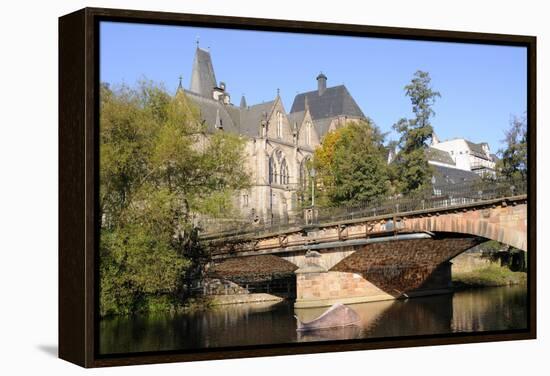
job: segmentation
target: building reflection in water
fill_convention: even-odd
[[[143,315],[105,319],[100,322],[100,350],[101,354],[243,346],[318,341],[452,333],[516,329],[527,328],[527,300],[526,287],[491,288],[463,291],[451,294],[395,301],[384,301],[350,305],[361,317],[361,325],[297,334],[294,313],[303,321],[312,321],[328,308],[319,308],[294,310],[292,302],[242,304],[221,306],[213,310],[182,314]]]

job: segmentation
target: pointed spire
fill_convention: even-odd
[[[310,109],[309,106],[308,96],[306,95],[305,94],[304,105],[304,111],[309,112]]]
[[[197,50],[196,48],[191,77],[191,83],[190,90],[195,93],[208,98],[212,98],[212,92],[217,83],[214,71],[210,53],[197,46]]]
[[[243,94],[240,101],[240,108],[247,108],[247,104],[246,99],[244,95],[245,94]]]
[[[177,90],[177,92],[179,91],[183,91],[184,89],[183,90],[182,80],[183,78],[180,74],[179,78],[179,82]]]
[[[280,95],[280,90],[281,89],[277,88],[277,97],[281,96]]]

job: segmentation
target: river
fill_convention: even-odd
[[[465,290],[450,294],[402,300],[384,301],[350,305],[361,317],[361,325],[300,334],[296,332],[295,314],[304,321],[314,319],[328,308],[294,310],[292,302],[243,304],[220,306],[210,311],[180,314],[141,315],[103,319],[100,323],[100,354],[176,350],[313,341],[386,337],[522,329],[527,328],[527,291],[525,286],[512,286]]]

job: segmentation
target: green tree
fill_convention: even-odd
[[[410,119],[402,118],[392,127],[400,134],[398,145],[400,150],[394,162],[395,174],[397,178],[396,184],[400,192],[406,194],[417,192],[427,187],[433,174],[428,162],[426,151],[433,133],[431,119],[435,114],[433,108],[436,98],[440,97],[440,93],[432,89],[429,73],[417,70],[410,84],[405,86],[405,92],[411,101],[414,118]]]
[[[526,181],[527,175],[527,126],[525,116],[521,117],[513,116],[510,122],[510,127],[505,133],[505,139],[502,141],[506,144],[505,148],[500,150],[499,153],[502,156],[497,165],[498,174],[508,179]]]
[[[376,126],[369,120],[357,122],[352,122],[326,135],[321,146],[314,152],[313,165],[318,172],[319,191],[319,204],[328,206],[353,205],[368,200],[378,198],[387,194],[389,186],[388,175],[388,167],[386,161],[386,150],[383,145],[384,136]]]
[[[249,178],[242,168],[244,160],[244,141],[237,136],[220,132],[209,136],[195,109],[181,90],[174,96],[150,82],[142,82],[134,89],[124,86],[114,90],[102,84],[100,95],[100,209],[101,226],[100,247],[100,314],[123,314],[146,310],[165,309],[185,303],[186,282],[199,276],[208,253],[197,240],[196,218],[206,215],[232,215],[231,199],[234,192],[247,186]]]

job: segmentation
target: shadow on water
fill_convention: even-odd
[[[452,294],[394,301],[384,301],[350,305],[361,317],[360,325],[312,332],[296,333],[295,313],[302,321],[312,321],[328,308],[321,308],[293,310],[293,302],[244,304],[222,306],[210,311],[181,314],[144,315],[103,319],[100,324],[100,353],[113,353],[189,349],[316,341],[451,333],[460,332],[518,329],[527,328],[526,287],[514,286],[462,291]]]

